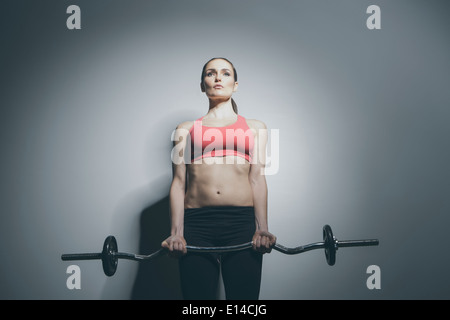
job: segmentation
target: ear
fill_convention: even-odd
[[[201,91],[202,92],[204,93],[205,91],[205,87],[203,82],[200,83]]]
[[[233,92],[236,92],[238,88],[238,82],[235,82],[233,90]]]

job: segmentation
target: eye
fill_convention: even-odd
[[[225,72],[224,74],[225,76],[229,76],[232,75],[228,72]]]
[[[213,73],[211,72],[209,72],[205,74],[207,75],[205,76],[209,77],[213,76]]]

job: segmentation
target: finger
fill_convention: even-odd
[[[262,236],[261,239],[261,245],[262,247],[266,247],[267,237],[266,236]]]
[[[259,250],[259,252],[264,254],[266,251],[265,241],[264,237],[261,237],[259,243],[258,252]]]
[[[260,252],[265,253],[267,252],[267,247],[268,241],[267,236],[266,238],[265,236],[261,238],[261,243]]]
[[[266,252],[269,253],[273,250],[272,249],[273,244],[270,238],[269,238],[267,242],[266,250],[267,248]]]
[[[260,237],[256,236],[253,241],[253,249],[256,251],[258,251],[259,247],[258,246],[259,238]]]
[[[266,243],[266,248],[269,249],[270,249],[272,245],[272,241],[271,241],[270,237],[268,237]]]
[[[183,254],[185,249],[185,247],[183,243],[182,242],[178,242],[180,243],[177,243],[177,251],[180,253],[178,254]]]

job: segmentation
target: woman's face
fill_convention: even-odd
[[[231,64],[224,60],[220,59],[216,59],[209,62],[206,66],[202,85],[201,86],[202,92],[205,92],[209,99],[221,99],[225,98],[227,99],[231,97],[233,92],[237,91],[238,83],[234,79],[233,68]]]

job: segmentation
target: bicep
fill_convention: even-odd
[[[251,163],[250,174],[250,179],[258,179],[264,177],[264,172],[266,164],[266,152],[268,135],[266,126],[262,122],[258,127],[254,128],[255,133],[254,140],[253,158]]]
[[[184,164],[185,162],[185,154],[189,132],[186,128],[178,126],[174,131],[172,135],[173,146],[171,154],[171,159],[173,164],[176,165]]]
[[[186,177],[186,172],[185,153],[187,145],[189,134],[189,130],[183,125],[179,125],[174,131],[172,135],[173,147],[171,154],[173,176],[173,180],[184,184]]]

